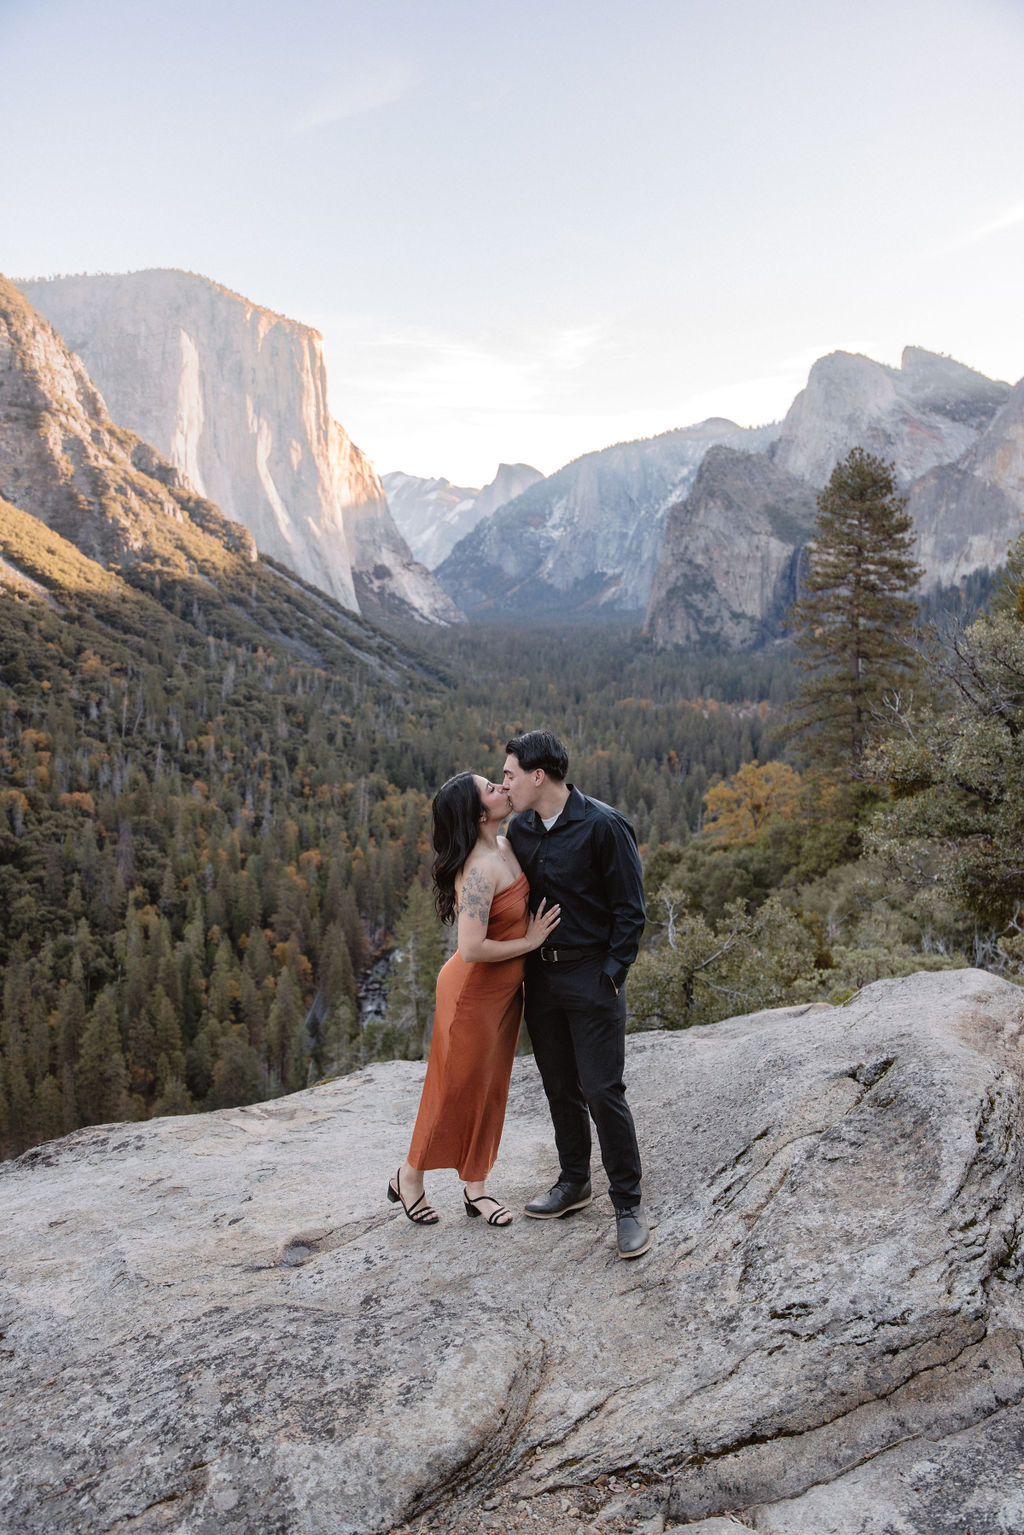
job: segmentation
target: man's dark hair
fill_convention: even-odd
[[[567,752],[558,738],[550,731],[534,730],[513,737],[506,742],[506,752],[517,759],[521,767],[527,771],[541,769],[551,778],[560,782],[564,780],[568,770],[569,760]]]

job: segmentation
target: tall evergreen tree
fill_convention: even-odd
[[[235,1026],[225,1039],[221,1053],[214,1068],[212,1084],[207,1103],[210,1108],[222,1108],[251,1103],[259,1099],[261,1087],[261,1074],[259,1057],[250,1044],[241,1026]]]
[[[819,498],[816,531],[803,581],[805,594],[791,609],[790,627],[796,631],[805,678],[789,710],[785,733],[799,744],[798,751],[812,765],[849,772],[856,769],[869,738],[883,714],[887,695],[907,689],[918,667],[912,640],[917,605],[910,594],[923,574],[912,558],[913,526],[904,498],[897,494],[892,465],[857,447],[836,468]]]
[[[267,1058],[271,1073],[271,1085],[275,1093],[288,1092],[305,1085],[304,1034],[304,1010],[300,988],[291,969],[286,966],[282,969],[268,1018],[266,1036]]]
[[[446,956],[448,933],[438,920],[431,894],[418,880],[414,880],[395,930],[396,960],[387,985],[388,1022],[393,1036],[395,1054],[416,1058],[428,1047],[433,1020],[436,978]]]
[[[113,989],[108,987],[99,996],[91,1012],[82,1040],[81,1053],[76,1072],[76,1084],[79,1113],[86,1124],[118,1121],[131,1117],[128,1090],[128,1074],[122,1051]]]

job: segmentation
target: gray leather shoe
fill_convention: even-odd
[[[540,1219],[559,1218],[574,1210],[584,1207],[591,1202],[592,1194],[591,1184],[589,1180],[579,1184],[561,1180],[545,1193],[537,1196],[525,1206],[525,1215]]]
[[[647,1252],[652,1242],[651,1231],[641,1206],[637,1205],[632,1209],[616,1213],[618,1256],[625,1259],[636,1258]]]

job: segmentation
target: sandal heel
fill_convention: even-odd
[[[431,1226],[438,1223],[440,1218],[435,1210],[427,1203],[424,1190],[411,1205],[407,1205],[401,1193],[400,1178],[401,1167],[396,1173],[394,1183],[388,1181],[387,1196],[390,1202],[400,1203],[408,1219],[418,1225]]]
[[[486,1194],[479,1196],[477,1200],[471,1200],[465,1188],[463,1194],[466,1214],[471,1217],[483,1216],[484,1212],[478,1208],[480,1201],[487,1201],[495,1207],[491,1213],[484,1217],[488,1225],[494,1226],[503,1229],[511,1224],[513,1219],[512,1213],[493,1196]]]

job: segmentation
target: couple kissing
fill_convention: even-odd
[[[595,1127],[616,1221],[616,1247],[620,1258],[638,1258],[652,1246],[641,1199],[641,1161],[623,1080],[626,1012],[623,984],[637,954],[645,917],[641,867],[633,828],[620,813],[567,783],[568,755],[552,733],[535,729],[508,740],[501,784],[466,771],[448,779],[432,804],[433,876],[437,914],[457,926],[458,947],[437,978],[435,1021],[427,1070],[408,1155],[388,1185],[388,1195],[416,1225],[435,1225],[440,1218],[425,1196],[424,1172],[454,1166],[462,1179],[464,1212],[497,1228],[510,1225],[514,1215],[485,1187],[499,1146],[520,1022],[525,1018],[553,1123],[559,1173],[552,1187],[527,1202],[524,1214],[535,1219],[558,1219],[591,1203],[591,1119]],[[499,829],[512,812],[507,838]]]

